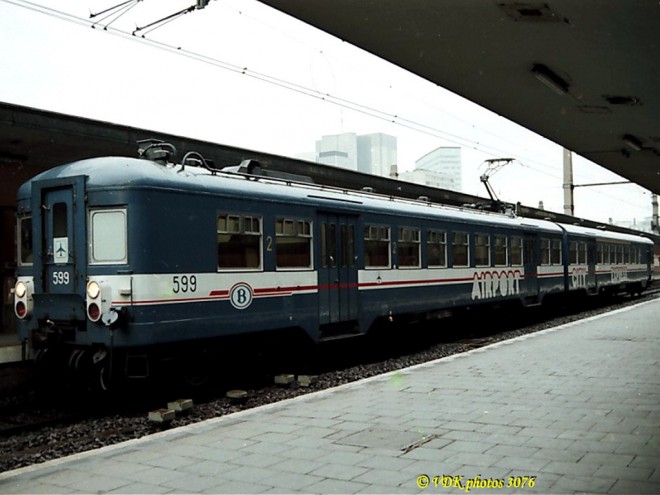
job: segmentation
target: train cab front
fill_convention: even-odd
[[[101,323],[102,315],[109,310],[103,300],[102,283],[89,283],[87,271],[87,210],[85,202],[85,176],[74,176],[54,179],[32,181],[25,192],[25,186],[19,190],[17,229],[18,268],[16,284],[14,288],[14,310],[18,323],[19,338],[30,351],[36,365],[47,373],[60,370],[88,375],[91,368],[105,360],[112,342],[109,327]]]

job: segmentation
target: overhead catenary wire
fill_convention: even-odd
[[[508,156],[511,151],[457,135],[439,128],[406,116],[390,112],[336,95],[251,69],[246,66],[237,65],[178,46],[148,38],[145,35],[154,30],[149,30],[141,36],[133,36],[137,30],[132,33],[107,25],[103,30],[107,33],[151,46],[151,47],[238,74],[247,76],[265,83],[357,112],[405,128],[486,154],[492,157]],[[27,0],[0,0],[2,2],[31,10],[35,12],[78,25],[94,27],[98,22],[92,23],[88,20],[68,13]],[[521,166],[559,181],[563,178],[558,174],[547,170],[553,167],[541,162],[536,157],[517,152],[516,155]],[[117,9],[123,6],[120,17],[142,0],[130,0],[113,7]],[[162,26],[164,21],[171,22],[174,16],[169,16],[139,29],[145,29],[153,25],[155,29]],[[485,130],[481,130],[501,140],[506,142],[506,138]],[[455,115],[454,118],[469,122]],[[109,15],[117,15],[116,11]],[[117,16],[110,24],[118,19]],[[453,114],[439,109],[448,114]],[[177,16],[182,15],[180,11]]]
[[[403,127],[456,144],[494,156],[499,156],[507,151],[467,139],[429,125],[399,115],[386,112],[379,109],[311,88],[257,71],[252,70],[245,66],[240,66],[170,44],[144,37],[136,37],[131,33],[115,28],[105,30],[105,32],[150,45],[155,48],[211,65],[229,71],[240,74],[286,89],[361,113]],[[51,16],[55,18],[80,25],[92,25],[88,20],[48,7],[26,0],[0,0],[2,2],[29,9],[42,14]]]
[[[154,31],[159,28],[175,20],[180,17],[189,13],[195,10],[196,6],[193,5],[158,20],[152,22],[144,26],[138,27],[131,33],[135,35],[136,33],[145,29],[152,28],[142,34],[142,38],[147,33]]]
[[[375,118],[433,137],[439,138],[454,144],[460,145],[470,149],[482,152],[492,157],[496,157],[509,154],[507,150],[470,140],[443,130],[403,116],[383,111],[379,109],[311,88],[241,66],[230,63],[177,46],[144,37],[137,37],[126,31],[115,28],[105,30],[105,32],[146,44],[152,47],[236,73],[250,77],[272,85],[276,86],[327,102]],[[89,21],[67,13],[26,0],[0,0],[20,7],[24,6],[31,10],[63,20],[81,25],[89,25]],[[530,165],[523,165],[529,168],[561,180],[559,176],[547,173]],[[525,157],[525,163],[535,162],[533,158]]]
[[[299,44],[309,46],[309,41],[293,34],[289,31],[281,28],[280,26],[273,23],[267,22],[258,17],[251,15],[243,9],[238,9],[234,7],[229,3],[223,2],[222,7],[226,9],[231,10],[240,16],[248,18],[251,22],[262,25]],[[435,101],[423,100],[424,106],[433,108],[437,111],[450,117],[458,121],[469,125],[481,133],[492,136],[502,142],[507,142],[518,147],[521,143],[512,141],[505,136],[496,133],[486,128],[474,125],[474,122],[463,118],[459,115],[450,112],[445,108],[438,106]],[[525,163],[523,166],[557,179],[562,179],[559,175],[544,172],[530,165],[530,163],[549,169],[556,169],[556,164],[550,164],[539,161],[538,157],[526,155],[517,152],[519,158],[524,159]],[[492,156],[502,156],[502,154],[511,153],[494,148]],[[406,94],[407,97],[417,101],[422,101],[414,91],[412,94]],[[438,88],[445,89],[435,84],[420,77],[418,78],[422,81]],[[315,51],[327,56],[324,49],[315,48]],[[359,65],[352,64],[356,69],[360,69]],[[341,63],[346,63],[345,59],[341,58]],[[382,60],[382,62],[392,65],[389,62]]]
[[[136,3],[143,0],[128,0],[126,1],[96,13],[90,13],[90,18],[93,18],[106,13],[115,11],[116,10],[130,4],[135,3]]]
[[[135,7],[141,0],[131,0],[109,9],[107,9],[103,12],[96,14],[90,14],[90,18],[100,15],[106,12],[112,11],[106,16],[100,19],[90,26],[94,29],[98,23],[99,24],[108,19],[114,16],[114,19],[104,26],[103,29],[106,30],[110,25],[118,20]]]

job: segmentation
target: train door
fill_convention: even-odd
[[[539,289],[540,285],[538,274],[539,250],[539,240],[537,235],[526,233],[524,237],[523,246],[524,250],[523,253],[524,281],[523,298],[526,304],[533,304],[539,301]]]
[[[33,199],[41,202],[37,205],[33,205],[33,212],[36,222],[35,227],[41,230],[34,237],[41,246],[35,246],[35,251],[43,254],[35,258],[35,293],[54,294],[84,294],[86,257],[85,221],[85,208],[76,204],[78,198],[84,199],[84,177],[75,177],[63,182],[61,181],[39,183],[35,185],[37,189],[33,195]]]
[[[328,213],[318,215],[318,239],[320,239],[319,280],[319,316],[322,339],[337,336],[357,333],[358,305],[357,270],[355,245],[356,233],[356,219],[352,217]]]

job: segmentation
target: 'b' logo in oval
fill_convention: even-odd
[[[231,304],[235,308],[241,310],[245,309],[251,305],[253,298],[253,291],[250,285],[246,283],[240,282],[231,287],[229,295]]]

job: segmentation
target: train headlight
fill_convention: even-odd
[[[108,309],[111,303],[112,297],[112,291],[106,280],[89,280],[86,286],[86,304],[87,316],[90,321],[95,323],[99,321],[103,315]]]
[[[100,295],[101,291],[100,285],[95,281],[90,281],[87,285],[87,296],[91,299],[96,299]]]
[[[20,319],[26,319],[31,315],[33,307],[32,295],[33,291],[32,280],[26,277],[17,281],[12,290],[14,297],[14,307],[15,315]]]
[[[27,292],[27,287],[25,283],[21,281],[19,281],[15,284],[15,288],[14,293],[16,297],[20,298],[24,297]]]
[[[99,306],[95,303],[92,303],[88,305],[87,310],[88,316],[91,321],[96,322],[101,318],[101,310]]]
[[[15,305],[15,313],[18,318],[23,319],[26,317],[27,313],[27,308],[24,302],[22,301],[18,301]]]

